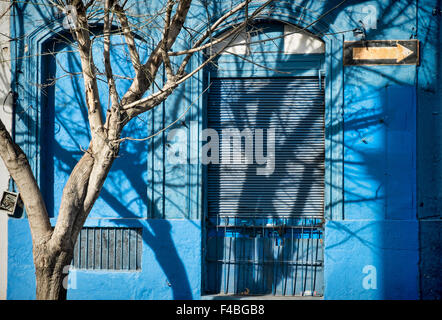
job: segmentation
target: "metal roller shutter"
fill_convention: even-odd
[[[273,217],[279,216],[316,217],[323,217],[324,186],[324,86],[317,77],[288,78],[212,79],[208,101],[207,117],[208,121],[207,126],[218,131],[220,138],[220,164],[209,164],[208,169],[207,190],[208,212],[209,216],[232,216]],[[229,142],[222,133],[222,129],[247,129],[275,129],[275,164],[274,173],[267,175],[257,175],[256,167],[264,167],[253,160],[253,164],[223,164],[224,149],[229,146]],[[264,146],[268,143],[264,133]],[[241,148],[244,150],[244,140]]]

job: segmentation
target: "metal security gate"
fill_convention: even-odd
[[[289,78],[226,78],[212,79],[208,100],[207,117],[207,127],[218,131],[220,144],[220,163],[207,165],[206,269],[205,292],[215,294],[263,294],[286,295],[310,295],[321,296],[323,292],[323,252],[324,170],[324,90],[323,79],[316,77],[293,77]],[[226,152],[231,146],[231,137],[225,133],[232,129],[254,133],[254,140],[241,139],[241,152],[245,152],[247,143],[253,141],[254,162],[241,160],[225,163]],[[256,163],[257,129],[263,129],[264,155],[273,149],[266,139],[274,128],[274,170],[265,174],[257,174],[257,169],[266,165]]]

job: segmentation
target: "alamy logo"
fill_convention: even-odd
[[[377,10],[376,6],[369,4],[371,5],[367,5],[362,8],[362,13],[365,15],[362,21],[366,30],[371,29],[377,29],[378,10]]]
[[[204,144],[201,150],[201,164],[207,164],[238,165],[247,165],[256,164],[256,175],[269,175],[274,172],[275,164],[275,128],[263,129],[245,129],[241,131],[235,128],[222,129],[220,133],[213,129],[208,128],[201,131],[200,139]],[[187,130],[181,128],[170,130],[167,136],[167,162],[171,164],[185,164],[189,162],[192,164],[197,164],[197,158],[188,156],[188,141]],[[191,121],[191,129],[198,124],[195,121]]]
[[[367,275],[363,278],[362,285],[365,290],[371,290],[369,289],[376,290],[377,288],[377,274],[376,267],[372,265],[367,265],[363,268],[362,272]]]
[[[70,265],[67,265],[63,267],[62,273],[65,274],[62,284],[64,289],[77,289],[77,283],[76,272],[69,272],[69,271],[71,267]]]

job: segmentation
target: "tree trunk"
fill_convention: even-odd
[[[52,251],[45,249],[41,249],[37,248],[34,252],[34,259],[36,279],[36,300],[66,300],[67,293],[68,275],[69,267],[71,263],[73,255],[73,250],[71,249],[63,251]]]

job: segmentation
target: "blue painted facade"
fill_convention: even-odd
[[[263,19],[288,22],[308,29],[324,41],[326,50],[323,63],[314,67],[307,57],[264,57],[262,62],[269,68],[284,67],[299,75],[315,74],[321,68],[326,80],[325,132],[326,146],[324,269],[324,299],[401,299],[440,298],[440,199],[442,195],[442,170],[439,161],[442,150],[440,132],[441,93],[440,16],[434,16],[431,11],[441,3],[435,0],[415,1],[354,1],[276,1],[264,13]],[[166,131],[145,143],[129,142],[123,146],[86,226],[118,226],[143,228],[142,268],[138,271],[101,271],[75,270],[70,274],[71,288],[68,292],[68,299],[200,299],[203,294],[205,236],[204,171],[200,161],[184,165],[170,165],[167,161]],[[48,75],[60,75],[62,70],[38,55],[51,47],[56,32],[62,32],[61,18],[55,19],[50,9],[28,3],[15,3],[14,21],[11,25],[11,37],[16,39],[11,55],[30,57],[13,61],[13,89],[16,93],[14,135],[27,153],[47,201],[52,223],[55,223],[62,189],[75,160],[79,155],[77,143],[85,147],[88,141],[83,116],[74,103],[81,103],[81,87],[67,78],[58,82],[53,92],[44,95],[28,83],[38,83]],[[185,117],[188,148],[188,157],[198,159],[201,143],[198,136],[204,125],[205,98],[201,94],[211,73],[206,70],[196,75],[164,103],[129,126],[124,134],[139,138],[155,133],[176,119],[192,101],[197,101]],[[360,39],[352,32],[368,14],[367,7],[376,11],[376,28],[366,28],[366,40],[396,40],[419,39],[421,44],[420,66],[342,66],[342,42]],[[8,220],[8,299],[34,299],[35,292],[30,233],[26,216]],[[257,69],[254,65],[226,59],[218,76],[275,76],[270,69]],[[195,3],[188,24],[198,30],[204,10]],[[214,1],[211,14],[216,18],[232,7],[228,1]],[[60,55],[75,71],[79,67],[75,57]],[[139,10],[153,10],[158,1],[144,6],[139,3]],[[107,97],[103,97],[102,105],[107,105]],[[119,71],[127,70],[123,64]]]

